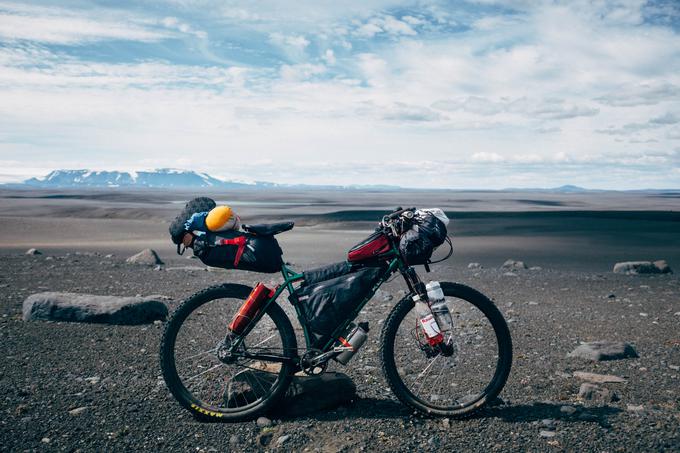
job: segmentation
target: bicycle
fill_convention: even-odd
[[[415,208],[399,209],[383,218],[374,234],[361,244],[368,244],[380,237],[381,249],[365,259],[354,260],[350,267],[376,269],[376,281],[360,302],[333,330],[331,335],[320,338],[311,331],[309,321],[296,297],[309,274],[296,272],[283,263],[280,270],[283,280],[266,298],[260,309],[239,334],[230,331],[226,326],[253,289],[248,286],[228,283],[210,287],[191,296],[176,309],[166,326],[160,347],[160,360],[163,376],[172,395],[197,418],[218,421],[238,421],[252,419],[268,411],[283,397],[295,372],[310,375],[323,373],[330,361],[352,347],[338,340],[381,286],[398,272],[404,277],[408,292],[392,309],[383,324],[379,352],[383,372],[392,391],[401,402],[422,414],[455,418],[469,417],[498,396],[508,379],[512,362],[512,343],[509,329],[501,313],[490,299],[474,289],[459,283],[440,282],[453,325],[451,331],[443,332],[445,340],[434,346],[426,341],[415,313],[416,299],[428,300],[425,286],[414,269],[403,259],[398,246],[399,236],[412,225]],[[298,348],[296,335],[290,320],[276,300],[287,290],[303,332],[305,349]],[[272,236],[292,228],[291,223],[264,226]]]

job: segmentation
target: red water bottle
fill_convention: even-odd
[[[234,333],[240,335],[254,318],[257,314],[263,302],[270,298],[275,294],[275,290],[270,289],[261,283],[258,283],[252,291],[230,323],[228,328]]]

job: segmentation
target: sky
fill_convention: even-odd
[[[180,0],[0,2],[0,183],[18,181],[56,169],[133,170],[176,168],[205,172],[224,179],[317,184],[385,184],[422,188],[498,189],[508,187],[554,187],[567,184],[606,189],[680,188],[680,4],[677,0],[461,1],[387,1],[260,0],[240,1]]]

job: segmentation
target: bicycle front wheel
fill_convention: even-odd
[[[248,352],[294,358],[297,350],[295,334],[289,319],[276,303],[271,303],[263,316],[245,338],[234,355],[225,354],[233,338],[227,326],[251,291],[246,285],[226,284],[209,288],[194,295],[180,305],[167,324],[161,344],[160,359],[163,376],[170,391],[180,404],[199,418],[221,421],[235,421],[251,419],[265,412],[281,398],[290,383],[293,367],[291,362],[266,362],[243,358],[239,353]]]
[[[380,352],[384,374],[393,392],[404,404],[424,414],[463,418],[471,415],[499,394],[508,378],[512,360],[512,347],[509,329],[500,312],[490,300],[477,291],[464,285],[442,282],[441,286],[453,321],[453,329],[445,333],[445,340],[450,347],[446,353],[428,348],[416,314],[413,300],[409,297],[402,299],[391,312],[383,327]]]

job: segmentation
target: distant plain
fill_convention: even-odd
[[[398,206],[441,207],[453,219],[450,228],[455,250],[451,265],[458,266],[477,261],[486,266],[497,267],[507,258],[521,259],[532,265],[568,270],[593,271],[609,271],[616,261],[665,259],[672,264],[680,262],[680,192],[602,192],[562,193],[527,191],[389,191],[254,190],[185,192],[172,190],[43,190],[0,190],[0,253],[13,253],[33,247],[59,252],[95,250],[112,253],[131,253],[147,247],[155,248],[164,260],[171,259],[176,254],[167,234],[167,226],[186,201],[195,196],[211,196],[219,202],[232,205],[245,223],[295,220],[296,229],[279,237],[287,257],[292,262],[328,262],[342,259],[347,249],[371,232],[382,215]],[[313,249],[313,257],[309,256],[311,244],[325,244]]]

